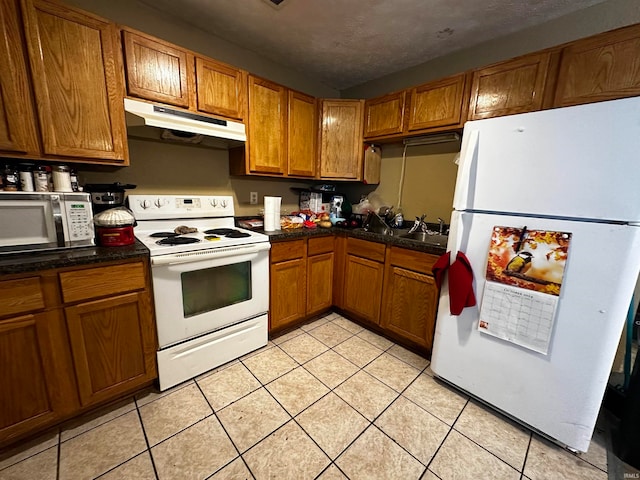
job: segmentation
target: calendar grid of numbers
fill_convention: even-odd
[[[567,232],[555,232],[535,230],[528,231],[526,227],[503,227],[497,226],[493,229],[487,265],[487,279],[482,299],[478,329],[483,332],[528,348],[540,353],[547,354],[550,343],[571,235]]]

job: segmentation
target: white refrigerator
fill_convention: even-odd
[[[469,122],[465,125],[453,206],[448,248],[453,259],[458,251],[465,253],[473,270],[473,289],[478,303],[456,315],[450,314],[449,289],[446,277],[441,288],[431,367],[436,376],[572,450],[584,452],[588,449],[640,268],[640,98],[633,98]],[[521,302],[492,312],[488,306],[497,298],[487,277],[489,254],[497,227],[507,227],[523,233],[535,231],[566,232],[570,241],[565,252],[559,295],[540,294],[550,300],[553,308],[548,335],[536,349],[527,343],[527,324],[538,317],[528,311],[520,317]],[[512,335],[495,336],[480,328],[482,315],[492,318],[491,324],[511,331]],[[545,256],[545,251],[533,251],[533,260],[527,268]],[[519,287],[509,287],[512,297]],[[513,245],[513,255],[521,245]],[[522,327],[523,337],[517,335]]]

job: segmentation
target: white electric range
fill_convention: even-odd
[[[269,239],[267,235],[235,227],[233,197],[227,196],[176,195],[128,195],[129,207],[136,218],[135,235],[150,251],[159,350],[157,354],[160,388],[164,390],[268,344],[269,280]],[[176,229],[188,232],[177,235]]]

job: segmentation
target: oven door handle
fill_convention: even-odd
[[[157,256],[151,258],[151,262],[152,266],[159,266],[181,264],[213,259],[242,255],[257,253],[266,250],[270,249],[270,242],[263,242],[261,243],[219,248],[182,253]]]

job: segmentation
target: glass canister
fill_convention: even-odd
[[[74,192],[78,192],[80,189],[78,179],[77,172],[75,169],[71,169],[70,172],[70,177],[71,187]]]
[[[71,192],[73,191],[71,183],[70,172],[70,168],[66,165],[53,165],[52,168],[52,174],[54,187],[54,191],[59,192]]]
[[[2,173],[4,184],[4,191],[18,191],[19,179],[17,170],[14,166],[10,165],[5,165],[4,169]]]
[[[49,191],[49,176],[47,171],[47,167],[43,165],[39,165],[35,170],[33,174],[34,178],[35,190],[38,192],[45,192]]]
[[[33,164],[18,164],[18,171],[20,186],[21,191],[29,192],[33,192],[35,190],[33,176],[32,172],[33,168]]]

